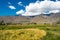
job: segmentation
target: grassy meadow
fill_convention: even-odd
[[[52,24],[54,25],[46,24],[39,24],[41,25],[34,24],[26,25],[28,24],[20,25],[22,24],[17,24],[15,25],[0,25],[0,40],[60,40],[60,24]]]

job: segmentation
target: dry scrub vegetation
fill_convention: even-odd
[[[16,30],[0,30],[0,40],[41,40],[41,37],[42,39],[45,35],[46,37],[46,32],[44,30],[34,29],[18,29]]]

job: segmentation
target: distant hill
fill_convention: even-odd
[[[0,16],[0,23],[3,19],[4,23],[35,23],[39,24],[46,23],[57,23],[55,22],[60,21],[60,14],[58,13],[54,13],[56,14],[52,13],[50,14],[43,14],[35,16]]]

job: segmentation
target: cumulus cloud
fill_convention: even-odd
[[[12,6],[7,6],[11,9],[17,9],[15,7],[11,5]]]
[[[55,13],[60,11],[60,1],[55,1],[57,2],[52,1],[48,1],[47,0],[43,1],[39,2],[41,1],[38,1],[34,2],[36,3],[31,3],[25,7],[25,12],[23,9],[24,13],[20,13],[22,12],[18,13],[24,16],[33,16],[43,14],[51,13],[51,12]],[[17,12],[19,12],[18,10]],[[20,9],[20,11],[21,11],[21,10]]]
[[[25,12],[22,10],[18,10],[20,11],[16,12],[17,16],[19,14],[23,14]]]
[[[49,11],[49,13],[60,13],[60,10],[51,10],[53,11]]]

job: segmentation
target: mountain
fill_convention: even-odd
[[[0,23],[3,19],[4,23],[35,23],[39,24],[48,23],[57,23],[55,22],[60,21],[60,13],[51,13],[49,14],[43,14],[35,16],[0,16]]]

